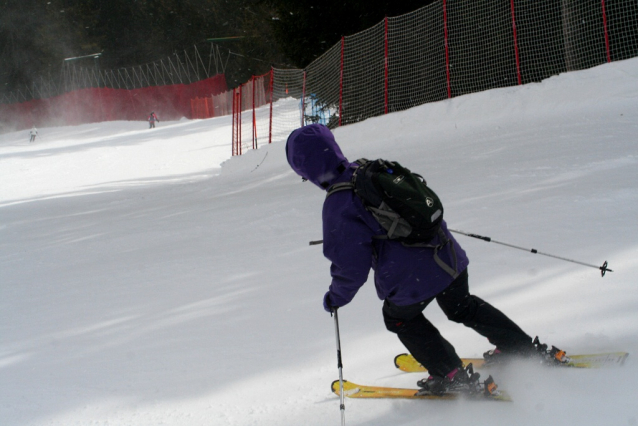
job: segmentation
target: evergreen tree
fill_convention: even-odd
[[[261,0],[266,4],[270,5],[277,14],[271,19],[276,40],[283,52],[297,67],[304,67],[340,40],[342,36],[351,35],[377,24],[387,16],[395,16],[407,13],[434,2],[434,0],[375,1],[354,0]]]
[[[65,58],[103,52],[98,62],[101,69],[118,69],[146,64],[184,51],[211,38],[244,37],[219,43],[236,54],[230,56],[228,76],[230,84],[242,83],[252,75],[267,72],[273,64],[281,65],[284,60],[273,43],[269,23],[272,14],[266,4],[256,4],[255,0],[54,0],[47,1],[24,0],[0,0],[0,90],[4,92],[14,91],[42,78],[51,79],[59,75]],[[77,64],[86,67],[96,64],[91,58]]]

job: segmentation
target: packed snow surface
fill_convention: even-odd
[[[307,242],[321,238],[321,208],[325,194],[293,173],[284,159],[285,137],[231,159],[231,118],[162,123],[150,131],[144,122],[113,122],[40,129],[35,143],[28,143],[28,131],[0,135],[0,424],[7,426],[131,425],[135,426],[260,425],[340,425],[339,398],[330,392],[330,383],[338,377],[333,318],[322,309],[322,298],[330,282],[329,264],[318,247]],[[612,272],[602,278],[596,269],[461,236],[457,238],[470,256],[470,289],[509,315],[530,334],[574,354],[624,350],[632,353],[624,367],[602,370],[552,370],[524,364],[490,372],[515,401],[508,403],[346,399],[346,425],[637,425],[638,272],[638,58],[553,77],[540,83],[488,91],[422,106],[337,129],[334,133],[348,159],[383,157],[396,160],[423,175],[442,198],[449,227],[597,266],[608,260]],[[345,379],[364,384],[410,387],[423,375],[402,373],[393,366],[394,355],[405,351],[396,336],[385,330],[374,286],[367,282],[352,303],[339,311]],[[463,356],[479,356],[492,346],[472,330],[446,320],[435,302],[424,311]]]

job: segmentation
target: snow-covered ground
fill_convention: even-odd
[[[286,164],[282,140],[230,160],[230,118],[164,123],[151,132],[143,122],[114,122],[41,130],[36,142],[29,145],[27,131],[0,135],[0,424],[10,426],[129,425],[136,426],[257,425],[340,425],[339,399],[328,389],[337,372],[333,321],[320,304],[330,280],[328,263],[309,241],[320,238],[322,192],[297,177]],[[528,332],[571,353],[626,350],[632,353],[624,368],[601,370],[549,370],[520,365],[492,373],[499,384],[513,395],[513,403],[346,400],[347,425],[637,425],[638,411],[635,400],[638,371],[634,356],[638,344],[638,58],[550,78],[542,83],[489,91],[419,107],[338,129],[335,134],[348,158],[392,158],[423,174],[444,201],[449,227],[597,265],[608,259],[612,272],[601,278],[598,270],[460,236],[459,240],[469,254],[471,291],[505,311]],[[373,285],[369,282],[340,314],[345,379],[360,383],[410,387],[422,376],[396,371],[392,357],[405,351],[396,337],[385,330]],[[479,356],[491,346],[473,331],[447,320],[434,303],[425,312],[463,356]]]

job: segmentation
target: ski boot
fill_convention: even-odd
[[[474,372],[471,362],[466,368],[457,368],[452,371],[443,377],[431,375],[427,378],[416,382],[420,389],[416,395],[424,395],[431,394],[439,396],[450,393],[462,393],[471,395],[478,394],[482,392],[490,395],[496,391],[496,386],[491,376],[483,384],[479,383],[480,374]]]
[[[484,366],[502,365],[507,363],[511,361],[513,357],[513,355],[502,351],[497,348],[488,351],[483,354]]]
[[[548,345],[540,343],[538,337],[535,337],[530,347],[525,347],[512,351],[502,351],[498,348],[484,352],[483,357],[485,362],[483,366],[503,365],[515,359],[531,359],[537,361],[544,365],[565,365],[571,361],[566,355],[565,351],[560,350],[554,346],[548,350]]]
[[[538,337],[534,337],[533,346],[536,356],[540,358],[540,363],[544,365],[555,366],[559,366],[568,364],[570,362],[570,358],[566,355],[565,351],[561,350],[553,345],[549,350],[548,345],[540,343]]]

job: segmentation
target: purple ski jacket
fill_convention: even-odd
[[[349,303],[367,280],[371,268],[375,271],[374,280],[378,297],[400,306],[414,304],[437,295],[452,283],[454,278],[437,264],[434,258],[434,249],[429,247],[407,247],[396,241],[375,239],[374,236],[383,236],[387,233],[364,206],[361,200],[352,190],[337,191],[325,199],[322,211],[324,256],[332,262],[331,269],[332,282],[327,295],[331,306],[341,307]],[[289,136],[286,146],[286,154],[289,163],[296,173],[325,190],[337,183],[350,181],[357,164],[349,162],[342,153],[330,130],[323,125],[313,124],[296,130]],[[453,245],[456,255],[456,269],[459,273],[467,268],[469,261],[464,251],[449,232],[444,220],[441,229],[449,242],[438,251],[439,258],[448,265],[454,267],[454,257],[449,246]],[[442,243],[437,236],[431,244],[436,245]]]

